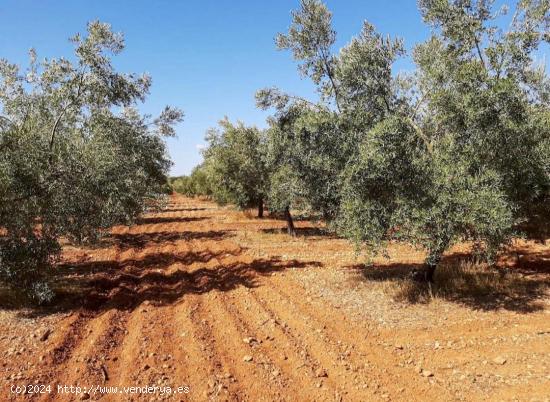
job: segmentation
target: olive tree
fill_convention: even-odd
[[[331,224],[338,221],[345,182],[346,166],[357,158],[359,144],[371,128],[388,116],[403,108],[391,71],[392,62],[403,53],[402,41],[381,37],[370,23],[365,22],[362,32],[336,55],[332,48],[337,37],[331,25],[331,14],[323,3],[317,0],[302,0],[300,9],[292,13],[292,23],[287,34],[277,35],[276,44],[279,49],[291,51],[299,64],[299,72],[310,79],[317,87],[319,99],[312,101],[285,93],[276,88],[263,89],[257,93],[258,106],[265,109],[273,107],[277,113],[271,118],[268,139],[272,167],[270,206],[272,198],[279,200],[280,208],[287,208],[298,201],[321,213],[322,217]]]
[[[322,169],[325,165],[322,157],[310,152],[313,147],[321,146],[322,137],[311,135],[315,125],[320,130],[323,122],[319,120],[319,114],[298,105],[293,105],[283,111],[284,115],[270,120],[270,126],[267,132],[266,161],[270,173],[268,197],[270,210],[274,212],[283,213],[287,223],[287,231],[292,236],[296,235],[290,208],[318,211],[323,208],[317,208],[316,201],[319,201],[319,207],[327,204],[322,201],[327,201],[326,197],[332,196],[329,190],[323,187],[324,179],[323,175],[330,174],[327,169]],[[320,183],[315,193],[310,192],[315,187],[313,183]]]
[[[89,23],[86,36],[76,35],[71,39],[75,47],[74,61],[64,58],[38,60],[35,51],[31,49],[29,69],[23,70],[5,60],[0,60],[0,279],[12,287],[25,292],[39,302],[50,300],[53,294],[47,283],[48,274],[60,251],[59,238],[63,237],[74,242],[92,242],[97,240],[106,229],[115,224],[130,224],[136,216],[159,203],[165,190],[167,172],[170,164],[163,137],[174,135],[173,125],[182,119],[182,111],[167,106],[157,118],[140,115],[136,107],[147,95],[151,82],[147,75],[117,73],[111,62],[111,56],[118,54],[124,49],[123,35],[113,32],[108,24],[96,21]]]
[[[348,166],[342,207],[341,226],[346,234],[362,242],[379,244],[383,240],[394,238],[405,239],[427,250],[425,278],[433,282],[435,270],[444,252],[457,241],[472,240],[477,250],[489,258],[513,236],[520,222],[548,215],[549,180],[548,81],[544,69],[534,66],[533,54],[541,40],[548,37],[549,2],[523,1],[518,3],[511,29],[503,33],[494,21],[500,14],[493,11],[491,1],[426,1],[419,2],[423,17],[434,29],[432,38],[415,49],[414,56],[418,69],[411,85],[413,89],[405,103],[390,119],[377,125],[360,145],[358,158]]]
[[[454,242],[465,238],[479,242],[488,252],[489,257],[512,236],[520,223],[531,220],[548,221],[550,182],[549,80],[544,66],[537,65],[534,58],[541,41],[549,42],[550,4],[549,0],[517,1],[510,26],[506,31],[499,27],[498,20],[507,9],[496,10],[492,1],[438,1],[424,0],[419,3],[424,20],[434,29],[432,38],[416,48],[414,56],[418,66],[418,87],[423,99],[423,127],[438,155],[434,163],[433,210],[442,213],[437,220],[440,234],[429,236],[430,264],[439,261],[441,252]]]
[[[213,184],[209,177],[206,164],[202,163],[194,167],[190,175],[172,178],[170,183],[173,190],[184,195],[191,197],[201,196],[210,197],[214,194]]]
[[[431,280],[444,252],[457,241],[471,240],[484,255],[490,257],[511,238],[519,223],[531,219],[547,219],[549,202],[549,83],[544,66],[535,66],[534,56],[540,43],[549,40],[549,2],[545,0],[519,0],[509,31],[502,31],[496,21],[504,10],[494,11],[492,1],[423,0],[418,3],[424,19],[433,29],[433,37],[416,48],[413,55],[419,69],[411,76],[392,76],[392,63],[404,53],[402,42],[379,35],[369,23],[365,23],[363,31],[336,55],[330,51],[335,39],[328,10],[319,0],[302,0],[300,10],[294,12],[289,33],[278,37],[278,47],[291,50],[300,64],[300,71],[318,85],[320,100],[313,103],[274,89],[258,92],[258,106],[276,108],[272,140],[289,163],[282,165],[302,195],[324,213],[325,217],[342,235],[378,250],[387,240],[400,239],[415,244],[427,251],[425,279]],[[319,202],[319,194],[330,188],[332,195]]]
[[[263,217],[264,207],[264,202],[266,198],[266,185],[269,177],[265,160],[265,144],[264,133],[255,127],[248,127],[241,123],[233,124],[226,119],[219,122],[219,128],[209,130],[206,136],[208,146],[203,152],[205,160],[204,165],[206,174],[210,181],[214,199],[221,203],[232,203],[242,208],[258,207],[258,217]]]

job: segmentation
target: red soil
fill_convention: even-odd
[[[359,269],[353,248],[343,240],[332,238],[308,222],[297,222],[299,237],[293,240],[279,231],[285,222],[271,219],[259,220],[209,202],[174,196],[167,210],[144,218],[135,227],[114,227],[112,234],[98,249],[65,247],[63,264],[59,267],[58,284],[63,291],[55,311],[29,311],[15,308],[0,310],[0,400],[32,399],[47,400],[130,400],[333,401],[353,401],[550,400],[550,324],[548,291],[550,244],[518,243],[523,278],[533,281],[527,292],[502,301],[491,295],[481,301],[460,294],[412,305],[394,303],[384,291],[387,281],[366,280]],[[189,394],[99,394],[82,395],[57,393],[56,385],[140,386],[149,385],[189,386]],[[393,245],[390,260],[376,260],[389,273],[418,263],[422,256],[406,246]],[[50,384],[53,388],[50,394],[17,396],[9,391],[12,384]],[[53,331],[44,341],[40,339],[47,327]]]

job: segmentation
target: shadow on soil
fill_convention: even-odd
[[[58,294],[59,309],[64,310],[82,308],[97,310],[114,308],[124,310],[132,310],[146,300],[159,305],[172,304],[186,294],[202,294],[213,290],[228,291],[241,286],[251,288],[259,286],[259,277],[289,268],[300,268],[319,264],[314,262],[284,261],[276,258],[266,259],[256,259],[248,263],[242,262],[229,263],[208,268],[204,267],[189,271],[184,266],[196,263],[206,263],[211,260],[230,255],[227,251],[219,252],[204,251],[200,252],[188,252],[182,255],[166,253],[153,254],[139,260],[129,260],[122,262],[105,261],[101,262],[89,262],[61,268],[65,272],[59,274],[57,284],[62,290]],[[179,267],[170,267],[175,264],[183,264]]]
[[[56,297],[49,307],[33,308],[8,298],[9,295],[0,296],[0,306],[8,309],[21,310],[25,316],[45,315],[53,313],[83,310],[98,312],[110,309],[133,310],[143,302],[148,301],[156,305],[168,305],[174,303],[187,294],[201,294],[215,290],[220,291],[228,291],[242,286],[252,288],[259,286],[261,277],[290,268],[302,268],[308,266],[322,266],[319,262],[312,261],[282,260],[277,257],[239,261],[237,257],[243,253],[244,249],[215,251],[207,250],[179,252],[154,252],[140,258],[117,261],[85,261],[59,265],[51,281],[56,291]],[[222,239],[227,236],[227,232],[199,232],[161,233],[113,236],[113,241],[125,247],[140,247],[152,242],[162,243],[182,238],[189,239]]]
[[[454,254],[446,257],[436,271],[434,285],[411,280],[411,271],[424,269],[422,264],[396,264],[367,266],[362,264],[347,267],[360,273],[361,280],[386,283],[393,300],[412,304],[429,303],[434,297],[462,305],[473,309],[486,311],[503,309],[520,313],[528,313],[543,310],[550,291],[550,252],[526,254],[521,259],[517,259],[512,267],[498,268],[473,262],[469,254]]]
[[[101,247],[113,245],[122,250],[126,250],[132,248],[143,248],[149,245],[167,244],[179,241],[204,240],[220,241],[234,236],[234,233],[227,231],[185,231],[181,232],[164,231],[160,232],[148,233],[131,234],[133,233],[113,234],[102,240]]]
[[[186,223],[200,221],[208,220],[210,218],[202,217],[145,217],[137,220],[136,224],[141,225],[148,224],[179,223],[183,222]]]

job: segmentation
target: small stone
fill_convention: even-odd
[[[494,363],[500,365],[501,365],[505,364],[507,360],[504,357],[500,356],[493,359],[493,361]]]
[[[430,371],[426,370],[422,370],[422,376],[427,377],[432,377],[435,375]]]
[[[82,400],[86,400],[90,399],[90,395],[87,393],[83,393],[80,399]]]
[[[143,367],[143,370],[146,371],[151,367],[147,364],[146,363]]]
[[[249,355],[245,355],[243,358],[243,361],[246,362],[252,362],[253,360],[253,356]]]
[[[42,334],[39,339],[42,342],[46,341],[52,332],[51,329],[47,328]]]
[[[395,349],[401,350],[403,349],[403,345],[399,344],[395,344],[394,347],[395,345]]]
[[[250,345],[255,342],[257,342],[257,340],[255,338],[251,337],[245,337],[244,339],[243,337],[243,342],[249,345]]]
[[[321,368],[320,368],[315,371],[315,376],[319,378],[322,377],[328,377],[328,375],[325,369]]]

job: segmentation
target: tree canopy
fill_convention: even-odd
[[[272,210],[283,210],[298,206],[319,212],[331,227],[340,234],[375,251],[392,239],[407,241],[427,251],[425,277],[430,280],[444,252],[458,241],[472,241],[480,255],[490,258],[517,233],[524,222],[549,219],[550,215],[549,81],[545,65],[536,65],[536,55],[541,45],[550,39],[550,2],[546,0],[521,0],[517,2],[509,27],[505,30],[502,20],[508,8],[496,9],[493,1],[475,0],[421,0],[418,4],[424,21],[432,30],[431,38],[415,47],[411,55],[418,69],[409,75],[393,73],[393,63],[406,54],[402,40],[383,36],[369,22],[365,22],[362,31],[337,53],[333,49],[336,39],[330,11],[320,0],[302,0],[300,8],[292,12],[290,29],[276,37],[276,48],[290,51],[297,62],[299,73],[316,85],[319,99],[311,100],[273,88],[261,89],[256,95],[258,107],[275,111],[268,121],[265,157],[269,167],[268,202]]]
[[[159,202],[165,192],[166,178],[170,164],[163,137],[174,135],[173,124],[181,121],[183,114],[178,109],[166,107],[157,118],[141,115],[136,107],[147,95],[151,82],[150,76],[119,73],[113,67],[110,58],[124,50],[123,36],[112,31],[108,24],[95,21],[89,23],[86,36],[76,35],[71,40],[76,48],[74,61],[64,58],[39,60],[34,49],[30,53],[30,66],[24,71],[4,59],[0,62],[0,278],[23,290],[40,302],[52,298],[52,292],[47,283],[48,271],[60,252],[59,239],[64,237],[74,242],[91,242],[97,240],[104,230],[115,224],[128,224],[143,211]]]
[[[264,132],[254,127],[247,127],[242,123],[233,124],[225,119],[219,122],[219,129],[212,129],[207,133],[206,138],[208,145],[204,152],[205,163],[204,164],[206,173],[212,184],[212,195],[219,203],[232,203],[242,208],[258,207],[259,217],[263,216],[263,204],[266,197],[267,183],[269,176],[265,159],[265,154],[262,150],[265,146],[265,139]]]

